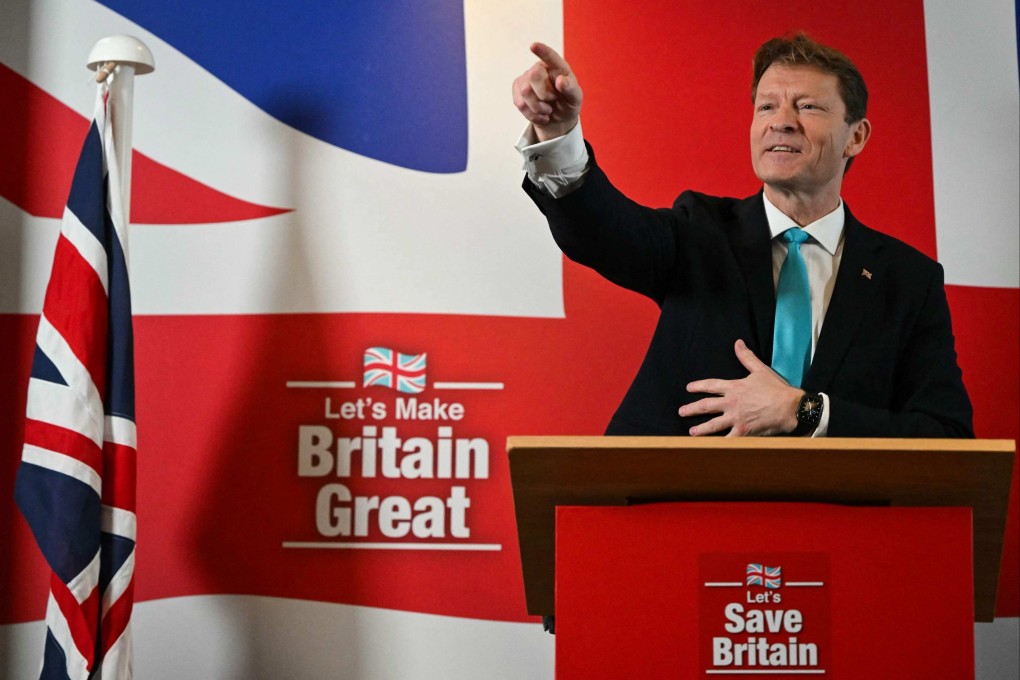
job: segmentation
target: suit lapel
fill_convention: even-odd
[[[764,208],[762,193],[744,200],[737,207],[737,221],[729,231],[733,249],[745,278],[751,309],[750,309],[757,338],[753,339],[757,346],[752,348],[763,362],[771,365],[775,307],[775,294],[772,270],[771,236]]]
[[[887,263],[877,254],[877,246],[867,228],[857,221],[846,207],[845,237],[843,252],[833,292],[811,366],[805,379],[804,388],[810,391],[826,391],[833,376],[846,353],[873,297],[882,286]]]

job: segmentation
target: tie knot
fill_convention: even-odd
[[[783,232],[782,237],[788,243],[795,243],[800,244],[805,242],[809,237],[806,231],[798,227],[794,227]]]

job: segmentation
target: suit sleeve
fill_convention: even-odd
[[[974,437],[971,404],[962,380],[962,372],[958,365],[942,266],[935,263],[925,291],[920,310],[893,367],[892,390],[885,408],[857,403],[838,394],[830,394],[830,418],[828,436],[865,437],[955,438]]]
[[[523,187],[548,220],[554,240],[565,255],[573,261],[592,268],[612,282],[661,302],[664,287],[675,267],[680,218],[676,210],[654,209],[640,205],[624,196],[609,180],[594,161],[594,154],[589,146],[591,165],[583,185],[568,195],[555,199],[538,189],[529,179],[525,178]]]

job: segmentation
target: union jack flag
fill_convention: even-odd
[[[426,386],[426,354],[408,355],[397,353],[390,349],[382,347],[372,347],[365,350],[364,361],[363,386],[382,386],[406,393],[422,393]]]
[[[111,120],[110,89],[117,83],[103,83],[97,94],[94,120],[84,142],[65,209],[39,325],[28,390],[24,448],[15,486],[16,500],[51,571],[41,678],[123,680],[132,676],[130,620],[132,610],[136,531],[135,500],[136,450],[132,321],[126,257],[126,232]]]
[[[749,586],[757,585],[772,589],[781,587],[781,567],[771,567],[756,563],[747,564],[746,573],[746,585]]]

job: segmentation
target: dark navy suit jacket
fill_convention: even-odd
[[[745,199],[720,198],[689,191],[679,195],[671,209],[652,209],[636,204],[617,190],[594,162],[582,187],[562,198],[553,200],[525,178],[524,187],[548,219],[556,243],[570,259],[595,269],[607,279],[651,298],[661,307],[658,323],[641,367],[607,429],[607,434],[687,435],[691,426],[710,417],[680,418],[677,409],[704,396],[686,392],[688,382],[706,378],[737,379],[748,375],[734,354],[734,341],[742,338],[763,362],[771,364],[775,303],[770,234],[761,193]],[[973,437],[971,405],[957,363],[942,266],[910,246],[862,225],[847,209],[841,263],[812,363],[803,385],[805,391],[826,393],[830,399],[829,436],[880,437]]]

